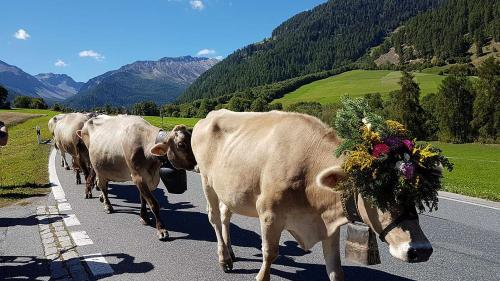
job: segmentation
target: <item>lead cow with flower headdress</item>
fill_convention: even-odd
[[[261,227],[263,263],[256,280],[270,280],[270,266],[278,255],[279,240],[283,230],[289,231],[303,249],[309,249],[321,240],[329,280],[343,280],[339,247],[340,227],[348,222],[351,214],[345,207],[345,194],[353,194],[356,199],[352,209],[375,232],[382,235],[381,239],[389,244],[391,255],[408,262],[419,262],[428,260],[432,252],[431,245],[420,228],[416,211],[420,205],[408,203],[431,198],[403,193],[407,198],[403,200],[391,186],[383,187],[391,193],[386,195],[388,202],[380,202],[376,193],[372,194],[365,189],[350,185],[360,179],[355,173],[362,171],[374,172],[369,182],[380,180],[376,173],[392,174],[394,179],[402,180],[404,176],[394,162],[388,171],[376,171],[374,164],[381,157],[392,157],[392,147],[386,144],[375,149],[372,145],[363,152],[358,139],[351,139],[343,142],[334,131],[316,118],[307,115],[274,111],[266,113],[237,113],[226,110],[210,112],[205,119],[199,121],[193,130],[192,147],[196,158],[208,204],[209,220],[213,226],[217,237],[219,262],[225,272],[232,270],[235,257],[232,249],[229,229],[231,215],[235,213],[259,218]],[[356,131],[362,141],[372,144],[383,144],[385,136],[373,131],[361,121],[363,117],[351,112],[357,123],[349,124],[352,131]],[[431,181],[439,186],[440,172],[432,168],[431,176],[421,177],[420,181],[425,182],[434,177]],[[393,152],[405,149],[406,138]],[[415,168],[412,182],[420,173],[420,168]],[[415,154],[412,147],[407,148],[410,158]],[[334,152],[340,148],[341,152],[337,157]]]

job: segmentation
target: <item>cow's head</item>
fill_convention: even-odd
[[[53,135],[54,133],[55,127],[58,121],[59,121],[67,114],[59,114],[55,116],[54,116],[49,120],[48,125],[49,132]]]
[[[197,163],[196,162],[191,146],[191,134],[188,130],[184,125],[177,125],[172,131],[166,134],[159,139],[159,143],[155,144],[151,149],[151,154],[158,156],[163,156],[167,155],[168,159],[173,166],[178,169],[193,170]]]
[[[415,207],[411,206],[393,206],[389,211],[382,211],[374,207],[360,195],[358,195],[357,210],[363,221],[387,243],[388,243],[391,255],[406,262],[423,262],[428,260],[433,251],[432,247],[422,230],[419,224],[418,217],[416,214]],[[335,190],[338,186],[338,182],[346,176],[342,168],[337,166],[322,171],[317,177],[317,181],[318,185]]]
[[[4,122],[0,121],[0,146],[5,146],[7,144],[8,138],[8,133],[6,125],[5,126]]]

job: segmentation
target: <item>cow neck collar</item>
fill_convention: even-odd
[[[341,201],[344,214],[347,219],[350,223],[356,223],[354,222],[364,223],[360,215],[357,206],[358,193],[354,192],[345,191],[341,193]]]
[[[157,135],[155,140],[155,144],[157,144],[161,143],[163,139],[167,136],[169,132],[166,131],[162,129],[160,129]],[[162,163],[169,162],[167,155],[163,155],[165,156],[156,156]]]
[[[362,219],[359,213],[358,208],[358,192],[353,192],[345,191],[341,193],[341,201],[344,214],[347,219],[350,223],[358,223],[365,224]],[[398,226],[405,220],[413,220],[418,219],[418,215],[415,210],[411,210],[402,213],[393,221],[388,225],[378,234],[379,238],[382,242],[386,242],[385,238],[390,231]]]

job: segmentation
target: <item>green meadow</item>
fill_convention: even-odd
[[[445,172],[444,182],[446,191],[498,201],[500,201],[500,179],[499,175],[500,167],[500,145],[491,145],[471,143],[472,144],[461,144],[433,143],[438,147],[442,149],[444,153],[454,165],[454,170],[451,172]]]
[[[361,96],[367,93],[372,93],[379,92],[382,94],[386,94],[394,90],[401,89],[398,83],[402,73],[398,71],[382,70],[353,70],[305,85],[281,98],[272,102],[279,102],[286,106],[294,103],[307,101],[310,102],[318,102],[322,104],[326,104],[339,102],[341,97],[347,94],[353,97]],[[439,86],[444,77],[437,74],[438,70],[433,69],[428,71],[418,72],[413,73],[421,89],[423,95],[430,93],[437,92]]]

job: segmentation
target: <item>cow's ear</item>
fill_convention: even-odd
[[[77,130],[76,133],[76,134],[81,140],[82,136],[82,130]]]
[[[316,179],[318,185],[327,188],[335,190],[333,191],[338,191],[339,187],[338,183],[342,180],[346,178],[346,174],[343,169],[339,166],[335,166],[326,169],[320,172]]]
[[[156,156],[164,156],[166,153],[167,155],[168,147],[166,144],[163,143],[159,143],[157,144],[151,148],[150,153]]]

